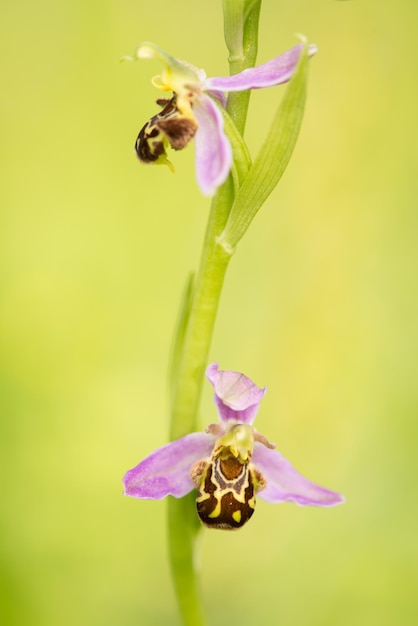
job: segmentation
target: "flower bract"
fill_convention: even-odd
[[[197,488],[196,504],[198,516],[206,526],[224,529],[239,528],[247,522],[254,512],[256,495],[270,503],[293,502],[302,506],[307,505],[329,507],[345,502],[342,495],[314,484],[298,473],[265,436],[257,432],[253,425],[260,403],[267,389],[260,388],[241,372],[219,370],[217,363],[207,367],[207,376],[214,389],[214,398],[219,417],[219,422],[208,426],[204,432],[191,433],[156,450],[124,475],[123,481],[125,494],[136,498],[149,499],[161,499],[168,495],[180,498]]]
[[[165,164],[174,169],[167,157],[167,150],[169,146],[176,150],[182,150],[194,137],[197,181],[204,195],[212,195],[226,179],[231,169],[233,158],[231,146],[224,130],[222,109],[226,101],[225,93],[272,87],[289,81],[297,65],[303,44],[299,44],[271,60],[254,68],[250,68],[232,76],[207,78],[206,73],[190,64],[176,59],[153,43],[145,42],[139,46],[135,56],[125,58],[158,59],[163,65],[163,71],[153,79],[153,84],[158,88],[173,95],[168,98],[162,98],[156,101],[163,109],[151,118],[140,131],[135,146],[138,157],[143,163]],[[317,51],[316,45],[309,45],[308,50],[309,57]]]

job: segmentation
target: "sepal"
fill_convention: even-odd
[[[233,371],[227,371],[219,370],[218,365],[215,363],[208,366],[206,373],[207,377],[213,386],[215,391],[215,395],[214,400],[217,407],[220,419],[223,423],[233,421],[245,424],[252,424],[258,411],[260,402],[268,388],[260,389],[253,381],[241,373]]]
[[[211,455],[215,439],[213,435],[204,432],[189,434],[156,450],[136,466],[127,472],[123,478],[124,494],[133,497],[145,499],[161,499],[169,495],[179,498],[190,492],[194,486],[190,474],[190,469],[195,462]]]
[[[268,448],[256,442],[254,448],[252,462],[261,473],[266,481],[266,486],[258,492],[258,497],[272,503],[278,503],[290,501],[302,506],[317,506],[328,507],[335,506],[345,501],[342,495],[322,487],[308,480],[296,471],[292,464],[277,451]]]
[[[226,249],[233,250],[245,233],[257,213],[279,181],[287,166],[297,141],[302,122],[306,97],[307,85],[309,46],[305,41],[302,45],[297,66],[278,109],[265,142],[236,195],[227,223],[218,240]]]

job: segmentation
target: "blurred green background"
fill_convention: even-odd
[[[118,63],[145,38],[217,76],[228,73],[220,2],[114,0],[17,2],[2,4],[0,15],[1,77],[1,244],[0,372],[1,376],[1,622],[9,626],[180,625],[166,557],[166,502],[143,502],[121,497],[121,476],[147,453],[167,440],[166,378],[168,354],[180,296],[188,270],[196,267],[208,210],[194,179],[193,147],[174,155],[175,176],[165,168],[141,168],[132,151],[138,130],[156,110],[150,77],[159,71],[158,63]],[[256,424],[307,477],[346,495],[347,505],[328,510],[259,503],[253,521],[239,533],[205,532],[202,545],[202,590],[209,623],[218,626],[232,623],[294,626],[411,625],[418,621],[417,478],[417,196],[417,5],[409,1],[264,0],[260,23],[259,63],[295,44],[294,34],[301,31],[320,47],[312,62],[308,103],[300,140],[284,178],[255,221],[230,265],[210,357],[224,369],[239,369],[268,389]],[[246,137],[254,155],[261,143],[284,88],[253,93]],[[208,383],[201,408],[203,424],[216,420]]]

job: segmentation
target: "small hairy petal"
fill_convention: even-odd
[[[156,450],[132,469],[127,472],[123,478],[124,494],[133,497],[145,499],[161,499],[168,495],[172,495],[178,498],[182,497],[191,491],[194,487],[190,474],[191,467],[196,461],[211,456],[215,440],[213,435],[206,433],[191,433]]]
[[[195,150],[196,170],[198,183],[203,193],[208,196],[213,195],[219,186],[226,180],[232,165],[232,150],[223,128],[223,117],[216,104],[207,95],[203,94],[194,102],[193,108],[199,127],[195,137]]]
[[[298,44],[289,50],[269,61],[256,67],[247,69],[237,74],[227,77],[215,77],[207,79],[202,88],[207,91],[218,90],[226,92],[249,90],[275,86],[289,81],[295,69],[304,44]],[[311,56],[317,51],[316,45],[310,45],[308,49],[308,55]]]
[[[218,369],[218,364],[215,363],[208,366],[206,373],[207,377],[213,386],[215,391],[215,402],[222,422],[234,421],[246,424],[251,424],[254,420],[258,411],[259,405],[266,391],[266,388],[261,389],[247,377],[241,373],[233,371],[223,371]]]
[[[265,447],[256,441],[253,453],[252,460],[253,465],[258,469],[266,480],[266,487],[259,492],[258,497],[272,503],[291,501],[301,506],[317,506],[330,507],[344,502],[344,497],[337,493],[321,487],[309,481],[297,472],[290,463],[278,452]]]

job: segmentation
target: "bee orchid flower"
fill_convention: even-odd
[[[265,436],[257,432],[252,425],[265,392],[243,374],[235,371],[221,371],[215,362],[207,367],[207,376],[215,391],[214,399],[219,415],[219,422],[208,426],[204,432],[191,433],[156,450],[124,475],[123,482],[125,495],[145,499],[161,499],[168,495],[180,498],[193,490],[197,490],[196,505],[199,518],[208,527],[224,529],[237,529],[244,525],[254,513],[256,495],[270,503],[293,502],[302,506],[306,505],[328,507],[344,502],[343,496],[311,482],[298,473]]]
[[[161,74],[153,79],[153,85],[164,91],[172,92],[171,98],[161,98],[156,101],[163,109],[151,118],[140,131],[136,141],[135,148],[138,157],[142,163],[167,164],[173,171],[173,167],[168,159],[166,150],[168,146],[181,151],[194,137],[197,181],[204,195],[213,195],[229,174],[233,159],[231,145],[224,131],[224,123],[221,108],[225,106],[227,93],[275,86],[289,81],[297,65],[303,44],[299,44],[280,55],[263,64],[231,76],[207,78],[205,72],[188,63],[175,59],[153,43],[146,42],[140,45],[134,57],[124,57],[128,59],[157,59],[162,62],[164,68]],[[312,56],[317,50],[316,45],[309,45],[307,55]]]

